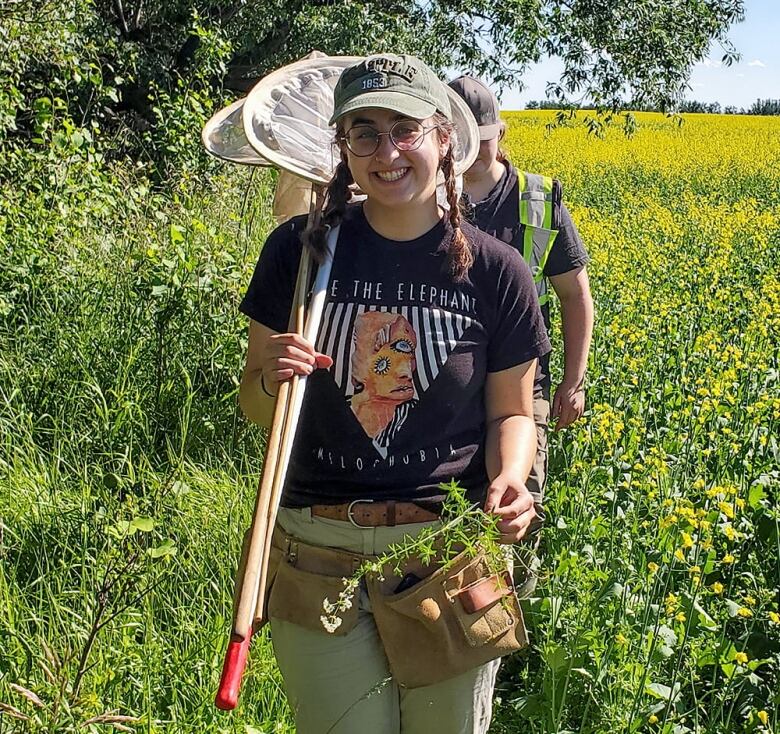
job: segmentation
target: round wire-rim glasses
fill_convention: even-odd
[[[392,125],[388,132],[379,132],[374,126],[367,124],[354,125],[338,138],[344,142],[352,154],[358,157],[367,157],[375,154],[379,148],[382,136],[388,136],[394,147],[400,151],[406,152],[415,150],[420,147],[425,136],[429,132],[440,127],[438,124],[426,127],[414,120],[399,120]]]

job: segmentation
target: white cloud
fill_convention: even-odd
[[[756,59],[748,63],[748,66],[753,67],[759,67],[763,68],[766,67],[766,64],[760,60]]]
[[[702,66],[706,68],[719,68],[723,65],[721,62],[709,58],[705,58],[695,63],[697,65]]]
[[[736,74],[737,78],[744,78],[745,76],[745,74],[741,73]]]

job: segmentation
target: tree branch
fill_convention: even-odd
[[[133,26],[134,30],[138,30],[140,27],[140,23],[143,9],[144,5],[144,0],[139,0],[139,1],[133,20]]]
[[[130,32],[124,12],[122,0],[114,0],[114,6],[118,16],[120,24],[120,28],[123,36],[126,40],[129,36]]]

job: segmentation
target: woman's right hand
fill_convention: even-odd
[[[332,358],[325,354],[316,351],[313,345],[300,335],[293,333],[285,333],[281,334],[269,333],[264,351],[264,357],[261,364],[263,383],[268,392],[274,394],[278,392],[279,383],[289,379],[295,374],[306,376],[312,373],[316,369],[326,369],[333,365]]]

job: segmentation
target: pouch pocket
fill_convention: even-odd
[[[471,557],[461,553],[447,570],[440,569],[407,591],[394,595],[382,594],[381,583],[370,578],[368,584],[375,621],[384,646],[393,675],[399,684],[410,688],[431,685],[456,676],[527,645],[527,636],[520,608],[511,586],[497,586],[483,556]]]
[[[303,570],[292,565],[288,559],[283,559],[279,565],[268,601],[268,616],[290,622],[310,630],[327,634],[321,619],[324,614],[323,604],[326,599],[334,603],[344,590],[343,576],[329,576]],[[332,634],[339,636],[347,635],[356,625],[358,613],[358,600],[356,591],[351,600],[351,608],[337,612],[342,621]]]
[[[457,591],[455,595],[467,614],[473,614],[478,612],[511,593],[511,583],[504,575],[494,574],[489,577],[481,579]]]

